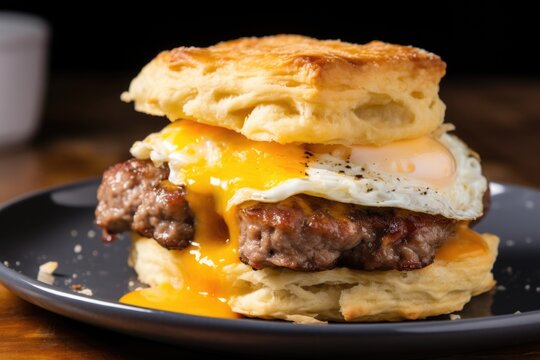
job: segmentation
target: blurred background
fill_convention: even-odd
[[[133,4],[123,9],[113,9],[105,4],[72,2],[59,11],[45,2],[41,5],[29,5],[22,2],[3,1],[0,10],[30,13],[46,20],[50,28],[48,78],[39,129],[30,142],[23,145],[0,148],[0,201],[35,188],[100,174],[108,166],[129,156],[128,149],[132,142],[164,126],[168,121],[136,113],[129,104],[121,103],[119,96],[142,66],[162,50],[180,46],[207,46],[220,41],[245,36],[256,36],[280,33],[295,33],[362,43],[375,39],[421,47],[440,55],[448,64],[447,75],[441,85],[441,95],[447,106],[447,121],[456,124],[458,134],[483,156],[486,173],[493,179],[540,187],[540,168],[532,162],[539,149],[540,129],[540,70],[535,52],[538,32],[532,9],[516,3],[473,2],[402,2],[397,4],[367,5],[364,1],[353,7],[351,1],[315,4],[253,3],[253,7],[233,8],[231,4],[192,4],[178,3],[174,6],[158,3],[141,6]]]

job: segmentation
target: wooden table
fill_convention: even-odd
[[[127,158],[130,143],[167,124],[165,120],[136,114],[129,105],[119,102],[119,94],[128,85],[128,78],[117,76],[54,76],[50,88],[43,128],[32,143],[21,147],[0,150],[0,201],[40,188],[98,175],[109,165]],[[466,79],[459,81],[447,81],[442,84],[442,96],[448,106],[446,119],[457,126],[457,132],[468,144],[482,155],[485,172],[492,180],[510,182],[540,188],[540,166],[537,159],[540,153],[540,80],[478,79]],[[148,357],[157,358],[200,356],[199,352],[142,340],[100,329],[53,314],[20,300],[0,285],[0,359],[34,359],[47,358],[116,359]],[[540,359],[540,339],[535,343],[469,354],[440,354],[440,358],[495,359],[519,358]]]

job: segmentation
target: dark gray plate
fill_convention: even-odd
[[[36,193],[13,201],[0,208],[0,280],[15,293],[27,301],[54,312],[82,321],[126,333],[151,339],[215,350],[232,350],[259,353],[261,348],[267,353],[285,353],[355,351],[383,353],[397,351],[402,354],[433,350],[479,348],[527,341],[540,338],[540,191],[504,184],[492,184],[492,210],[476,229],[498,234],[501,238],[500,254],[494,270],[499,290],[475,298],[461,313],[462,320],[449,321],[447,316],[416,322],[356,324],[302,325],[274,321],[217,319],[173,313],[124,305],[115,301],[137,284],[135,274],[127,265],[128,236],[112,244],[103,244],[99,239],[99,232],[93,222],[97,180],[91,180]],[[59,262],[55,284],[51,286],[36,280],[39,265],[51,260]],[[94,291],[92,297],[77,294],[69,287],[74,284],[79,284]]]

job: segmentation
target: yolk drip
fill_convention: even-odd
[[[305,161],[304,148],[299,145],[283,145],[274,143],[250,141],[243,136],[226,129],[204,125],[188,121],[176,121],[162,131],[160,140],[196,159],[192,164],[183,165],[180,170],[185,179],[187,191],[187,199],[195,216],[195,239],[189,247],[177,252],[182,264],[182,285],[179,290],[166,283],[158,287],[139,290],[127,294],[121,298],[120,302],[151,308],[208,316],[232,318],[237,317],[227,305],[227,301],[232,294],[232,287],[223,270],[224,266],[238,262],[238,232],[235,216],[235,208],[226,210],[229,199],[241,188],[251,188],[261,190],[267,190],[288,179],[305,177]],[[213,154],[205,156],[196,156],[199,151],[207,151]]]
[[[464,223],[459,225],[455,235],[447,240],[438,250],[435,257],[436,260],[445,261],[458,261],[468,257],[475,257],[483,255],[488,249],[487,245],[482,236],[478,233],[468,227],[468,224]]]
[[[120,301],[124,303],[144,307],[168,311],[184,313],[196,315],[225,318],[240,318],[231,309],[227,304],[227,297],[216,297],[212,294],[207,294],[203,292],[198,292],[194,289],[185,285],[179,289],[174,287],[168,283],[163,283],[158,286],[134,291],[123,296]]]
[[[187,199],[195,216],[195,239],[188,248],[175,252],[181,263],[182,283],[180,289],[166,283],[156,287],[133,291],[120,298],[120,302],[145,307],[199,315],[229,318],[239,317],[227,305],[228,300],[233,294],[232,283],[223,270],[224,266],[238,262],[238,228],[234,208],[227,209],[227,203],[236,192],[243,188],[267,190],[289,179],[305,177],[306,163],[304,146],[251,141],[233,131],[183,120],[174,122],[156,136],[160,146],[164,146],[192,160],[181,164],[177,169],[183,177],[187,192]],[[404,152],[417,159],[422,149],[436,155],[427,157],[431,165],[442,159],[446,177],[451,176],[452,164],[438,147],[434,140],[422,140],[407,150],[407,146],[392,150],[360,148],[348,149],[351,160],[363,161],[364,155],[372,162],[379,162],[385,167],[385,159],[398,159],[393,162],[388,162],[393,170],[402,173],[414,172],[421,162],[403,163],[399,161]],[[481,237],[464,225],[438,252],[436,258],[442,260],[449,260],[476,255],[481,251],[485,251],[485,245]],[[169,165],[174,166],[173,162],[169,160]]]
[[[286,145],[270,142],[252,141],[237,133],[223,128],[205,125],[188,121],[177,121],[167,127],[162,133],[162,140],[196,159],[192,164],[181,166],[181,172],[185,179],[186,187],[195,193],[213,196],[218,214],[225,216],[227,202],[239,190],[243,188],[251,188],[259,190],[271,189],[282,182],[294,178],[305,178],[306,162],[303,146],[290,144]]]

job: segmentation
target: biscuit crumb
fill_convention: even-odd
[[[84,288],[83,285],[79,284],[73,284],[69,287],[75,292],[84,295],[89,296],[93,296],[93,292],[92,290],[88,288]]]
[[[86,288],[84,289],[83,289],[77,292],[80,294],[82,294],[88,296],[93,296],[93,293],[91,289]]]
[[[54,277],[53,275],[54,271],[58,268],[58,262],[54,261],[50,261],[41,265],[40,265],[37,277],[37,280],[50,285],[53,285],[54,281]]]
[[[54,272],[58,267],[58,262],[54,261],[49,261],[49,262],[42,264],[39,268],[39,272],[42,272],[48,274],[53,274]]]
[[[461,318],[461,316],[457,314],[450,314],[449,316],[450,320],[460,320]]]
[[[319,325],[329,323],[326,321],[322,321],[310,316],[300,315],[287,315],[285,319],[288,321],[291,321],[297,324],[314,324]]]

